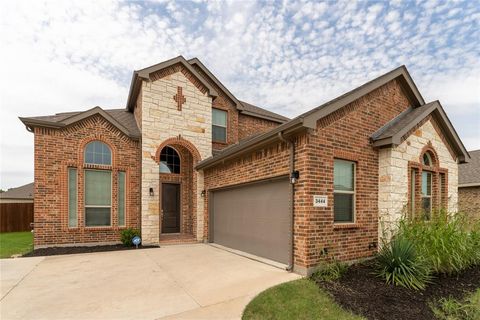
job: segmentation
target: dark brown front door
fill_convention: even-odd
[[[162,211],[163,215],[162,224],[162,233],[180,233],[180,184],[175,184],[163,183],[162,186]]]

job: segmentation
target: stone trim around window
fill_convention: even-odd
[[[408,184],[407,205],[409,217],[413,218],[422,212],[422,171],[428,171],[432,173],[432,201],[431,205],[433,214],[436,210],[448,207],[448,169],[440,167],[438,156],[430,141],[421,151],[418,162],[414,161],[409,161],[408,166]],[[425,166],[422,162],[423,156],[427,151],[430,155],[433,162],[431,166]],[[412,197],[412,171],[415,171],[415,176],[414,187],[415,193]],[[441,187],[441,181],[443,175],[443,187]]]

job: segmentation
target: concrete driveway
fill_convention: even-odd
[[[31,258],[5,259],[0,261],[1,275],[1,291],[0,314],[2,319],[233,319],[240,318],[244,308],[255,295],[267,288],[277,284],[298,278],[299,276],[265,264],[204,244],[180,245],[151,249]]]

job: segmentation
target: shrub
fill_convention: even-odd
[[[434,215],[430,221],[418,220],[405,220],[401,221],[398,233],[401,237],[408,239],[414,245],[417,252],[431,266],[431,270],[435,273],[443,273],[448,274],[457,273],[471,266],[480,262],[480,228],[477,226],[471,227],[463,215],[459,214],[450,216],[444,212],[440,212]]]
[[[453,320],[476,320],[480,319],[480,288],[475,293],[468,297],[463,301],[459,301],[452,298],[441,298],[437,304],[430,304],[430,306],[435,315],[436,319]]]
[[[318,270],[311,275],[311,278],[315,281],[331,281],[338,280],[348,269],[348,264],[336,261],[335,262],[320,266]]]
[[[399,236],[395,236],[389,244],[384,245],[379,254],[376,261],[377,275],[384,279],[387,284],[391,284],[417,290],[424,289],[427,283],[431,281],[430,271],[425,261],[417,255],[414,244],[409,239]]]
[[[140,236],[140,231],[136,229],[130,228],[128,228],[121,231],[121,242],[126,246],[133,246],[132,241],[132,239],[136,236]]]

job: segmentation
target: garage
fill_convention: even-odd
[[[224,246],[285,264],[289,264],[290,250],[291,219],[290,208],[290,187],[288,178],[280,178],[214,191],[210,194],[212,203],[210,215],[210,241]]]

